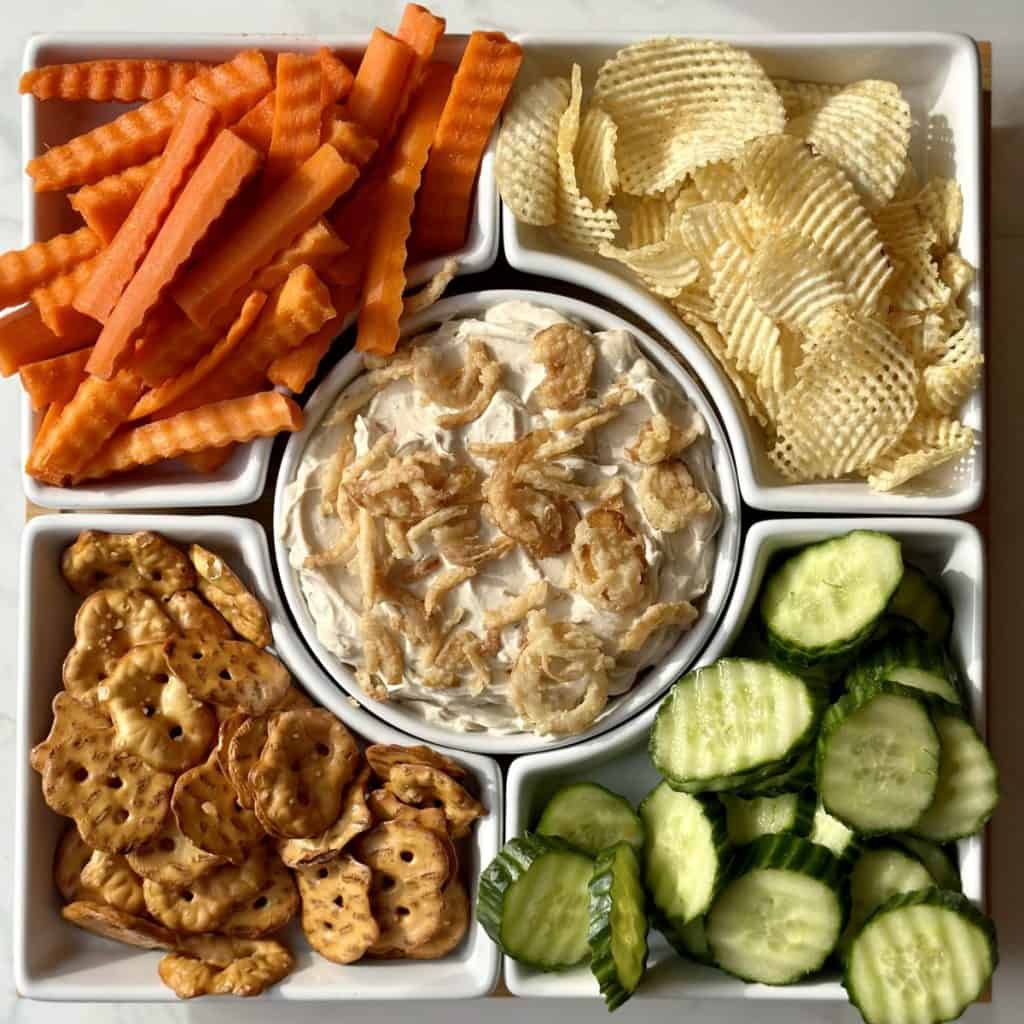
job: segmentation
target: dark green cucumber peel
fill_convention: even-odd
[[[859,657],[844,679],[846,689],[859,685],[887,680],[918,688],[924,693],[930,693],[950,702],[963,701],[958,677],[943,647],[918,633],[908,633],[887,640]],[[931,689],[927,689],[899,676],[909,671],[923,673],[936,679]]]
[[[935,642],[944,644],[948,639],[953,623],[952,606],[945,592],[933,583],[923,571],[912,565],[905,565],[903,579],[890,600],[887,613],[910,623]]]

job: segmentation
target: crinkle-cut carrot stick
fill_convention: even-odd
[[[58,235],[46,241],[35,243],[21,250],[12,250],[0,256],[0,308],[16,305],[27,300],[32,290],[45,284],[84,260],[94,256],[100,249],[103,243],[88,226],[71,233]]]
[[[27,71],[20,78],[19,93],[32,95],[39,100],[59,99],[72,101],[127,102],[155,99],[170,91],[181,88],[206,66],[197,61],[177,61],[154,59],[101,59],[76,63],[49,65]]]
[[[459,65],[446,106],[440,121],[417,199],[411,248],[417,254],[431,255],[456,251],[465,243],[475,181],[487,143],[521,65],[523,49],[500,33],[473,32]]]
[[[282,53],[277,58],[274,114],[271,137],[263,179],[268,186],[276,183],[292,172],[313,154],[319,146],[322,123],[322,62],[317,54]]]
[[[108,379],[132,353],[131,343],[149,313],[210,227],[222,214],[227,204],[259,168],[262,158],[259,152],[225,129],[219,133],[181,190],[140,264],[104,325],[89,363],[89,372]],[[171,160],[171,146],[164,162]]]
[[[395,114],[395,123],[404,114],[412,95],[419,86],[426,68],[432,58],[437,44],[443,35],[446,27],[445,19],[435,15],[424,7],[415,3],[408,3],[404,9],[403,14],[396,36],[410,46],[414,54],[414,60],[403,89],[403,95]]]
[[[334,147],[345,160],[360,167],[365,167],[378,148],[378,142],[355,122],[348,120],[343,108],[337,106],[326,112],[327,122],[322,140]]]
[[[348,286],[335,286],[330,289],[331,301],[337,313],[317,331],[288,352],[276,358],[269,366],[267,376],[272,384],[285,387],[297,394],[303,391],[315,375],[322,359],[345,328],[347,319],[357,310],[359,299],[359,289]]]
[[[409,235],[414,202],[422,171],[452,80],[452,69],[446,65],[434,64],[427,69],[421,87],[414,96],[388,159],[386,176],[382,184],[376,221],[369,245],[356,345],[358,350],[384,354],[393,352],[399,336],[398,326],[402,311],[402,297],[405,287],[406,243]]]
[[[182,115],[171,136],[160,164],[110,245],[100,254],[93,272],[75,296],[74,305],[81,312],[105,324],[148,251],[164,220],[203,153],[218,125],[218,115],[214,108],[190,97],[183,106]]]
[[[157,156],[142,164],[127,168],[115,174],[109,175],[92,185],[86,185],[69,195],[69,203],[82,217],[88,227],[92,229],[105,245],[109,244],[125,220],[158,166],[161,157]]]
[[[41,452],[45,450],[55,427],[65,407],[65,404],[53,403],[48,407],[36,433],[25,467],[25,471],[29,476],[37,477],[40,471],[39,456]]]
[[[10,376],[26,364],[55,357],[91,344],[99,333],[99,325],[88,318],[82,317],[81,332],[57,336],[46,326],[34,304],[29,304],[0,317],[0,376]]]
[[[123,371],[109,381],[87,375],[49,433],[44,444],[33,458],[35,478],[55,486],[66,486],[95,456],[130,413],[142,390],[142,382],[128,371]]]
[[[86,333],[86,322],[96,322],[75,309],[73,302],[80,290],[87,284],[95,270],[100,254],[73,266],[70,270],[31,292],[31,299],[36,306],[45,325],[57,336],[80,335]]]
[[[207,327],[232,295],[278,252],[321,216],[355,181],[359,172],[355,166],[342,159],[334,148],[325,144],[256,206],[246,218],[195,261],[172,290],[173,298],[195,323]]]
[[[138,420],[146,417],[181,397],[222,364],[253,326],[267,298],[267,293],[255,290],[246,299],[238,316],[225,335],[193,365],[174,378],[168,380],[158,387],[143,394],[131,412],[128,420]]]
[[[100,478],[187,454],[247,441],[259,436],[271,436],[283,431],[293,432],[302,428],[303,412],[292,399],[273,391],[266,391],[196,408],[162,420],[130,429],[112,438],[78,476],[78,480]]]
[[[230,444],[217,448],[213,448],[203,451],[187,454],[181,457],[181,461],[188,465],[194,472],[202,474],[210,474],[218,472],[229,460],[237,449],[237,444]]]
[[[147,386],[156,387],[181,373],[211,349],[221,335],[214,329],[197,327],[172,301],[166,298],[159,303],[144,325],[128,367],[144,380]]]
[[[324,108],[343,101],[350,93],[354,79],[354,75],[344,62],[327,47],[321,47],[316,53],[321,62],[322,76],[322,104]]]
[[[91,349],[85,348],[58,356],[24,365],[19,371],[22,385],[32,402],[33,409],[38,411],[54,403],[65,404],[70,401],[85,376],[85,368]]]
[[[415,62],[415,54],[407,43],[377,28],[373,33],[359,66],[347,102],[347,115],[380,141],[390,136],[396,114],[405,94],[403,89]]]
[[[143,163],[163,150],[181,113],[185,97],[190,95],[215,108],[225,123],[233,123],[270,91],[273,83],[265,59],[259,51],[245,51],[226,63],[204,69],[180,90],[172,91],[61,145],[30,161],[26,169],[35,182],[36,191],[63,189],[95,182],[127,167]]]

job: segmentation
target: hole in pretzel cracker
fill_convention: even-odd
[[[259,896],[252,904],[252,908],[257,910],[261,909],[267,905],[268,901],[265,896]]]
[[[123,809],[120,809],[114,812],[113,819],[116,824],[124,824],[128,819],[129,815],[127,811]]]
[[[411,863],[414,859],[414,855],[411,851],[405,850],[400,851],[400,859],[407,863]]]
[[[343,896],[337,895],[333,901],[334,905],[340,908],[344,908],[345,904]]]
[[[389,891],[393,889],[396,883],[394,878],[388,875],[382,875],[380,883],[380,887],[382,891]]]
[[[168,734],[171,739],[179,739],[184,734],[181,726],[176,724],[168,730]]]
[[[169,681],[169,677],[166,673],[160,672],[153,676],[154,681],[160,684],[165,684]]]
[[[158,849],[163,852],[168,853],[173,852],[175,848],[175,843],[173,839],[165,836],[158,841]]]
[[[112,789],[119,789],[123,786],[123,782],[119,776],[112,776],[107,781],[107,786]]]
[[[410,912],[409,908],[402,906],[398,906],[396,909],[396,914],[400,917],[408,916]]]
[[[218,674],[220,678],[226,681],[231,681],[232,677],[231,672],[226,668],[222,668]]]
[[[78,782],[84,782],[88,777],[88,771],[83,766],[79,765],[77,766],[72,766],[71,776],[73,781]]]

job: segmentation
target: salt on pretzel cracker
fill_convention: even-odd
[[[224,639],[231,639],[234,633],[225,619],[213,608],[205,603],[194,590],[181,590],[171,595],[164,603],[164,610],[181,632],[198,631]]]
[[[954,416],[974,390],[979,382],[984,361],[977,332],[972,324],[968,323],[946,340],[943,353],[935,363],[923,369],[923,387],[925,402],[930,410],[944,416]]]
[[[196,584],[201,594],[229,623],[240,636],[259,647],[267,647],[272,640],[268,614],[263,606],[221,557],[197,544],[191,544],[188,553],[197,575]]]
[[[583,195],[598,209],[605,208],[618,189],[619,176],[616,158],[617,125],[610,115],[599,106],[592,103],[582,115],[574,156],[579,188]]]
[[[680,182],[696,168],[738,156],[749,139],[782,131],[785,117],[782,100],[761,66],[747,53],[721,42],[669,37],[636,43],[622,49],[599,69],[594,98],[614,119],[619,129],[617,152],[622,188],[638,195],[660,192]]]
[[[88,530],[80,533],[74,542],[65,549],[60,563],[64,578],[76,593],[86,596],[100,589],[143,590],[158,598],[166,598],[177,591],[190,588],[194,582],[194,573],[183,553],[158,534],[151,531],[140,531],[129,534],[115,534],[94,530]]]
[[[560,120],[569,103],[570,84],[567,78],[552,77],[540,80],[518,94],[505,113],[496,149],[495,168],[500,195],[519,221],[539,226],[555,224],[558,171],[557,146]]]
[[[872,314],[878,307],[882,291],[892,272],[877,229],[856,192],[843,173],[826,158],[814,155],[801,140],[786,134],[751,141],[745,151],[739,169],[756,208],[775,232],[794,231],[812,240],[831,262],[853,296],[856,310]]]
[[[839,307],[820,316],[810,328],[815,344],[800,368],[796,383],[783,397],[778,423],[779,440],[769,456],[788,480],[836,479],[869,466],[901,437],[917,411],[919,375],[911,357],[899,340],[881,322],[854,316]]]
[[[430,805],[434,802],[439,802],[444,811],[452,839],[459,839],[468,835],[474,821],[486,813],[486,809],[466,789],[444,772],[432,766],[419,764],[397,764],[392,766],[388,779],[388,787],[404,803],[415,806]]]
[[[889,491],[928,471],[971,452],[974,445],[974,432],[956,419],[925,413],[916,417],[902,437],[867,469],[868,485],[874,490],[884,492]]]

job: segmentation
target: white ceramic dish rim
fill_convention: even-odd
[[[719,483],[719,498],[723,512],[723,524],[717,536],[716,578],[699,621],[657,668],[649,670],[615,708],[581,737],[598,736],[616,728],[654,700],[697,657],[727,606],[733,590],[741,531],[741,503],[728,441],[711,403],[672,354],[640,328],[596,306],[552,292],[514,289],[477,292],[450,297],[403,323],[403,336],[417,333],[442,320],[468,315],[512,297],[541,303],[604,329],[621,327],[634,335],[643,351],[682,387],[707,421]],[[328,674],[338,681],[335,701],[366,700],[352,672],[319,641],[295,572],[280,541],[285,515],[285,490],[295,475],[306,444],[339,392],[362,370],[362,356],[353,350],[342,359],[307,402],[305,427],[288,439],[277,476],[274,506],[274,555],[287,605],[298,631]],[[484,733],[461,733],[428,723],[396,702],[372,704],[373,714],[428,743],[441,743],[484,753],[512,755],[564,747],[581,741],[578,735],[552,740],[525,733],[501,737]]]
[[[972,599],[962,611],[968,618],[969,649],[963,655],[975,670],[969,680],[972,717],[983,736],[986,728],[986,567],[984,541],[975,526],[963,520],[909,517],[770,519],[757,522],[748,529],[734,592],[735,597],[697,664],[705,666],[725,654],[742,629],[755,603],[765,562],[775,551],[856,529],[877,530],[906,538],[948,539],[953,547],[963,547],[974,564],[971,579]],[[570,748],[517,758],[507,771],[505,837],[519,835],[529,825],[523,792],[534,777],[579,770],[593,760],[602,764],[645,745],[659,706],[654,705],[601,741],[590,740]],[[817,980],[794,986],[778,987],[746,983],[715,971],[693,984],[692,997],[845,1001],[845,991],[835,980]],[[544,975],[504,957],[504,977],[508,988],[515,996],[553,998],[599,998],[596,984],[588,974]],[[983,832],[961,843],[961,870],[965,893],[984,907],[987,833]],[[676,999],[680,994],[678,981],[665,996]],[[658,997],[657,987],[647,995]],[[563,984],[560,991],[551,978]]]
[[[22,540],[20,584],[15,803],[15,833],[13,907],[13,951],[15,987],[22,997],[41,1000],[106,1002],[175,1001],[173,993],[160,982],[155,969],[161,953],[146,953],[110,943],[112,965],[125,956],[146,957],[145,982],[138,984],[82,984],[63,979],[58,968],[38,975],[31,967],[30,946],[40,931],[39,914],[54,914],[53,927],[73,928],[56,917],[56,904],[31,908],[26,902],[29,863],[41,853],[33,844],[30,806],[38,802],[40,814],[52,814],[43,806],[38,777],[28,764],[29,751],[38,738],[30,735],[33,673],[31,598],[39,546],[53,536],[67,544],[83,529],[102,529],[114,532],[156,530],[172,540],[231,545],[245,556],[244,572],[269,609],[274,647],[293,675],[319,703],[330,708],[358,736],[369,742],[409,744],[412,739],[351,703],[324,700],[337,689],[301,642],[280,605],[264,527],[252,520],[233,516],[74,513],[38,516],[26,525]],[[465,970],[458,974],[449,969],[443,985],[431,984],[428,961],[370,961],[342,967],[317,959],[314,971],[335,974],[337,981],[304,983],[301,969],[264,997],[275,1001],[326,1000],[341,1001],[460,998],[482,997],[492,991],[499,979],[500,955],[473,917],[462,949],[470,951]],[[474,833],[474,856],[480,869],[500,850],[504,815],[504,790],[500,765],[489,757],[448,747],[444,750],[467,767],[476,779],[489,814],[477,823]],[[474,907],[479,874],[469,880]],[[51,853],[46,850],[47,873]]]
[[[865,485],[847,482],[794,485],[766,482],[759,475],[750,451],[759,443],[746,413],[728,380],[694,334],[661,302],[623,275],[587,263],[557,248],[543,249],[530,245],[511,211],[502,204],[503,248],[509,264],[517,270],[578,284],[633,310],[680,351],[716,404],[732,443],[743,499],[751,507],[776,512],[950,516],[966,514],[978,507],[984,494],[986,466],[985,378],[970,401],[977,404],[978,423],[974,476],[966,485],[945,495],[873,493]],[[972,183],[974,214],[962,233],[961,244],[977,255],[972,318],[981,335],[983,351],[988,347],[983,299],[987,269],[983,244],[981,110],[980,64],[975,41],[966,34],[923,32],[870,33],[684,33],[689,37],[721,40],[742,47],[784,50],[810,47],[838,50],[869,47],[879,48],[943,46],[969,66],[974,92],[962,102],[967,105],[969,126],[957,145],[958,176]],[[576,53],[586,46],[616,48],[651,37],[651,33],[582,33],[575,35],[524,33],[514,37],[526,50],[532,45],[565,48],[567,69]]]
[[[274,438],[257,439],[237,452],[222,470],[214,474],[180,473],[154,474],[143,480],[92,483],[69,489],[48,486],[23,473],[23,487],[27,498],[42,508],[79,510],[108,509],[118,510],[227,507],[251,503],[262,495],[269,471]],[[249,48],[280,51],[288,49],[310,50],[325,45],[339,51],[362,51],[369,37],[362,34],[260,34],[45,33],[30,36],[25,46],[22,68],[26,71],[38,65],[39,53],[51,47],[78,53],[80,59],[102,56],[139,56],[218,57]],[[455,256],[458,261],[457,277],[478,273],[493,267],[499,251],[499,203],[494,172],[495,132],[489,142],[480,168],[467,243]],[[37,103],[30,95],[22,97],[21,147],[23,164],[36,155]],[[23,245],[37,241],[37,196],[27,175],[22,176]],[[25,464],[40,417],[32,410],[27,394],[20,394],[20,464]],[[421,262],[410,268],[408,287],[420,286],[438,272],[446,256]],[[455,32],[444,39],[438,51],[441,57],[455,56],[469,36]]]

